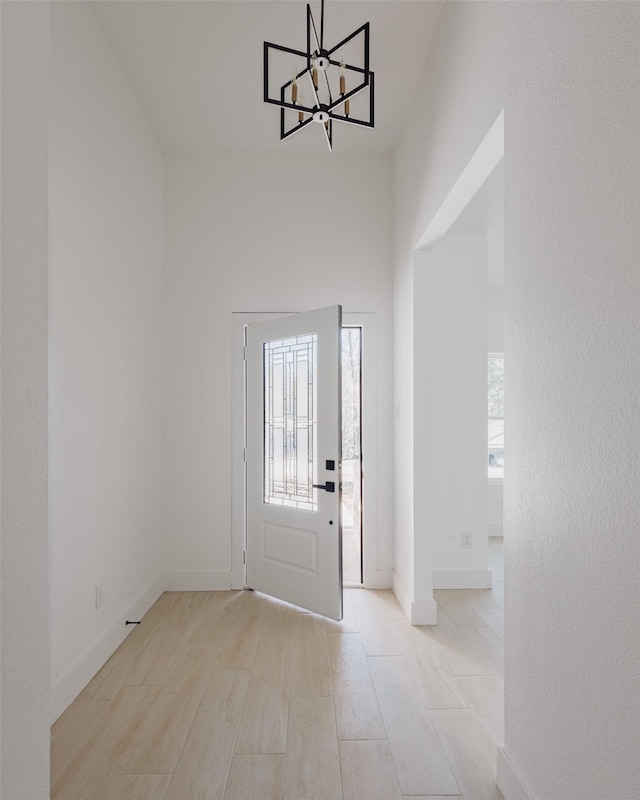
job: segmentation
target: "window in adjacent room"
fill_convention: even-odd
[[[490,480],[502,480],[504,476],[504,354],[489,353],[488,358],[488,476]]]

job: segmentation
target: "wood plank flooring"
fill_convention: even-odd
[[[345,619],[338,624],[253,592],[165,593],[118,650],[52,728],[51,800],[409,800],[502,800],[495,784],[496,747],[503,739],[502,542],[491,539],[491,563],[494,573],[494,590],[440,590],[435,593],[440,608],[438,627],[410,627],[391,591],[345,590]]]

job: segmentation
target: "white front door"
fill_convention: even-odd
[[[334,306],[247,326],[247,531],[246,582],[248,587],[337,620],[342,619],[342,553],[340,507],[341,481],[341,425],[340,360],[341,306]]]

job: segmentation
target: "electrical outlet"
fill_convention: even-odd
[[[461,549],[472,549],[472,534],[469,532],[461,532]]]
[[[98,610],[103,604],[103,584],[101,583],[95,586],[95,609]]]

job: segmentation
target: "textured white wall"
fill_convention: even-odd
[[[229,585],[231,564],[231,314],[235,311],[300,311],[341,302],[345,311],[375,312],[377,320],[379,394],[376,403],[378,439],[378,569],[391,571],[392,563],[390,462],[391,458],[391,166],[388,160],[329,157],[320,158],[173,155],[165,162],[166,229],[166,444],[167,562],[173,585]]]
[[[508,611],[506,749],[515,763],[521,765],[536,797],[632,800],[640,791],[638,736],[640,729],[638,582],[640,571],[640,419],[638,410],[640,289],[639,255],[640,181],[638,134],[640,127],[640,6],[635,3],[522,5],[517,29],[527,31],[526,52],[512,55],[509,94],[505,238],[505,345],[510,463],[505,492]]]
[[[51,592],[53,717],[59,714],[123,639],[127,615],[137,619],[156,598],[163,566],[162,509],[162,159],[160,150],[120,68],[89,7],[80,3],[55,3],[51,10],[50,204],[51,219],[50,358],[50,466]],[[103,585],[103,607],[95,610],[95,585]]]
[[[45,3],[4,2],[0,4],[1,102],[0,269],[1,320],[0,433],[2,448],[0,459],[0,490],[2,498],[0,529],[1,683],[0,712],[0,796],[5,800],[44,800],[49,797],[49,631],[48,605],[49,583],[47,512],[47,259],[48,237],[47,179],[47,126],[49,47],[49,6]]]
[[[640,215],[637,133],[639,126],[638,89],[640,5],[632,3],[459,3],[446,4],[434,46],[413,105],[414,113],[396,158],[396,333],[411,312],[408,275],[415,236],[426,227],[501,109],[505,108],[505,353],[507,361],[509,473],[506,485],[506,749],[500,772],[506,800],[525,797],[525,785],[531,800],[632,800],[640,787],[637,735],[640,725],[640,694],[636,690],[640,643],[637,607],[640,430],[636,399],[640,376],[637,356],[639,304],[637,221]],[[411,536],[400,527],[398,568],[405,568]],[[397,393],[411,386],[411,376],[398,359]],[[400,417],[397,455],[401,461],[409,434]]]

